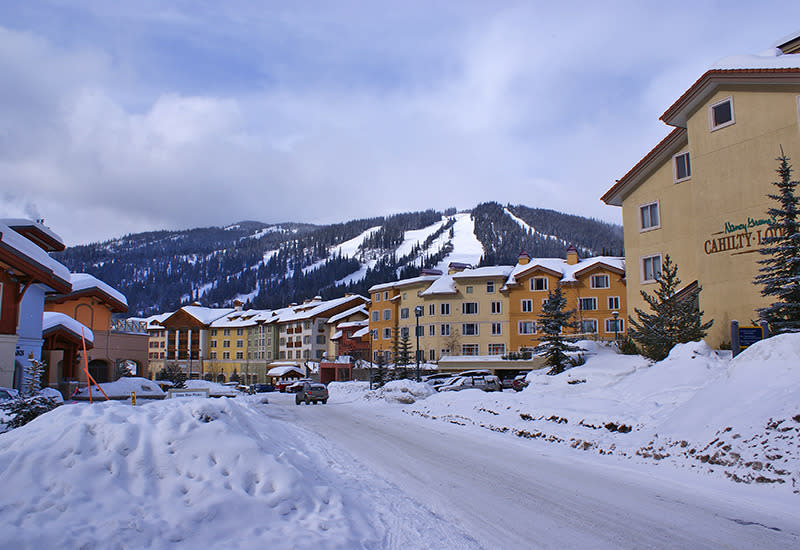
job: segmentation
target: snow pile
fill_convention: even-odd
[[[756,344],[731,361],[730,352],[712,351],[703,341],[676,346],[665,360],[654,364],[639,356],[624,356],[601,346],[587,352],[587,363],[552,377],[539,370],[528,375],[529,386],[520,393],[487,394],[474,390],[438,394],[405,409],[410,414],[463,425],[473,425],[521,437],[570,446],[574,448],[646,462],[664,461],[745,482],[776,483],[800,493],[800,344],[800,334],[778,336]]]
[[[411,380],[403,379],[391,381],[380,387],[369,391],[369,384],[365,382],[332,382],[327,386],[332,402],[373,401],[380,400],[388,403],[411,404],[437,393],[428,384]]]
[[[185,383],[185,387],[189,389],[209,389],[209,397],[236,397],[242,394],[234,387],[226,386],[222,384],[214,382],[202,380],[187,380]]]
[[[235,400],[164,400],[137,407],[122,402],[65,405],[12,432],[0,436],[0,510],[4,519],[3,546],[11,548],[118,548],[207,547],[210,541],[223,541],[232,548],[356,548],[373,536],[367,508],[352,495],[332,488],[340,484],[330,469],[313,461],[302,449],[302,442],[279,421],[266,417],[258,407]]]
[[[147,379],[138,377],[124,377],[114,382],[99,384],[103,391],[111,399],[130,399],[132,391],[136,393],[137,398],[158,399],[163,399],[165,394],[156,383]],[[89,400],[89,387],[82,387],[72,397],[76,400]],[[93,400],[104,400],[105,398],[102,392],[98,390],[97,386],[92,385],[91,390],[91,395]]]
[[[369,383],[364,381],[350,381],[346,382],[330,382],[327,386],[329,394],[329,398],[331,402],[353,402],[351,401],[362,399],[369,390]]]

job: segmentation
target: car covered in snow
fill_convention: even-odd
[[[15,389],[4,387],[0,387],[0,402],[7,401],[18,398],[20,393]]]
[[[529,383],[527,379],[528,372],[524,372],[519,374],[513,379],[511,387],[516,391],[521,391],[526,387],[527,387]]]
[[[302,403],[308,404],[320,402],[326,404],[329,396],[327,388],[324,384],[318,383],[305,382],[301,386],[301,390],[295,393],[296,397],[295,396],[296,405],[300,405]]]
[[[447,383],[456,376],[452,373],[438,373],[423,377],[423,381],[435,389],[442,385]]]
[[[498,377],[494,375],[459,376],[455,377],[443,385],[437,388],[439,392],[452,391],[459,391],[469,389],[479,389],[485,391],[502,391],[502,384]]]

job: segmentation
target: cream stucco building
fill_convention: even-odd
[[[795,165],[795,180],[800,169],[800,36],[779,42],[774,49],[757,56],[740,56],[724,59],[705,72],[660,118],[674,130],[601,197],[605,203],[622,207],[625,245],[628,312],[637,307],[646,308],[639,291],[652,292],[664,257],[668,254],[678,267],[678,274],[685,287],[698,283],[702,288],[699,306],[705,312],[704,320],[715,320],[706,341],[714,347],[730,340],[730,321],[735,320],[747,325],[757,318],[757,309],[768,304],[752,281],[757,273],[761,238],[771,232],[767,210],[777,204],[766,195],[775,192],[777,158],[783,150]]]

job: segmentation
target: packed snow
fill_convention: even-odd
[[[0,510],[5,548],[137,548],[196,547],[218,539],[235,548],[480,548],[488,543],[463,531],[475,525],[466,520],[448,528],[447,502],[438,503],[438,484],[416,469],[395,472],[404,483],[385,481],[382,465],[356,462],[336,442],[347,440],[366,449],[374,442],[357,419],[384,422],[393,446],[404,446],[403,430],[431,432],[425,442],[447,437],[428,460],[440,462],[439,452],[453,452],[450,435],[458,431],[480,457],[486,448],[505,456],[551,461],[554,469],[581,467],[570,476],[622,475],[626,492],[640,482],[623,472],[653,472],[653,478],[689,476],[698,486],[726,494],[737,507],[758,500],[759,511],[791,518],[800,491],[800,334],[777,336],[754,345],[734,359],[699,342],[677,346],[667,359],[655,364],[639,356],[620,355],[609,345],[584,341],[586,363],[553,377],[540,370],[528,374],[529,386],[520,392],[484,393],[478,390],[437,393],[425,384],[397,380],[372,391],[366,382],[331,383],[329,404],[296,408],[292,395],[272,393],[232,398],[146,401],[134,406],[128,401],[70,402],[22,427],[0,435]],[[722,516],[728,539],[757,520],[737,515]],[[783,523],[781,529],[766,525],[763,536],[797,537],[797,528]],[[314,426],[333,426],[331,419],[341,419],[339,434],[314,434]],[[472,494],[466,484],[467,497],[482,500],[478,478]],[[741,544],[760,539],[760,525]],[[700,523],[693,525],[689,541],[703,531]],[[613,547],[616,539],[611,535],[600,547]],[[368,450],[389,457],[393,449]],[[665,521],[649,503],[655,522]],[[568,537],[570,521],[559,526]]]

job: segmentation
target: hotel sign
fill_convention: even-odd
[[[776,236],[780,230],[769,226],[775,223],[775,219],[755,218],[749,217],[741,223],[726,221],[722,231],[713,234],[704,243],[704,250],[707,255],[728,252],[734,255],[756,252],[763,244],[763,239]]]

